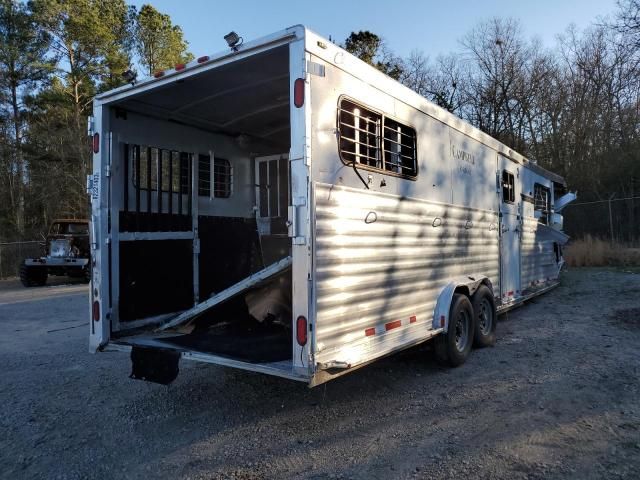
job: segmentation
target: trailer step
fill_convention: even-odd
[[[207,310],[236,295],[248,289],[253,287],[290,267],[293,259],[289,256],[281,260],[250,276],[233,285],[191,308],[172,318],[162,325],[158,327],[157,331],[162,331],[176,326],[182,324]]]

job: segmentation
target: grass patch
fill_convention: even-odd
[[[634,248],[618,243],[614,243],[590,236],[585,236],[584,238],[572,241],[565,247],[563,254],[565,260],[568,266],[575,267],[605,267],[609,266],[620,267],[640,267],[640,248]]]

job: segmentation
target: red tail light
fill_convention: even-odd
[[[307,342],[307,319],[303,316],[298,316],[296,323],[296,337],[297,341],[300,346],[305,346]]]
[[[100,144],[100,140],[99,133],[94,133],[92,143],[93,153],[97,154],[98,153],[99,153]]]
[[[93,321],[97,322],[100,321],[100,309],[99,300],[98,302],[97,300],[93,302],[92,309],[92,313]]]
[[[305,85],[303,80],[305,79],[299,78],[294,81],[294,104],[298,109],[304,105],[304,89]]]

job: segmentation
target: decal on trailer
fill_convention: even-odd
[[[99,191],[100,175],[98,172],[93,174],[93,177],[91,187],[91,196],[92,200],[98,200],[99,198]]]

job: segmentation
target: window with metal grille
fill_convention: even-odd
[[[231,165],[228,160],[221,158],[214,158],[214,185],[213,189],[214,193],[214,197],[221,198],[229,198],[232,192],[233,174]]]
[[[343,98],[339,106],[339,130],[340,134],[339,143],[340,153],[344,161],[349,163],[353,162],[378,168],[382,168],[380,145],[380,135],[382,120],[382,116],[375,112]]]
[[[540,215],[539,219],[541,223],[548,224],[548,219],[551,208],[551,201],[550,188],[544,186],[540,184],[536,183],[534,186],[534,210],[542,212],[541,217]]]
[[[383,144],[384,160],[384,170],[413,177],[417,176],[416,147],[416,134],[415,130],[398,122],[385,117],[383,122],[384,138]]]
[[[126,145],[132,172],[133,186],[141,190],[158,191],[158,178],[162,179],[160,186],[162,192],[185,193],[188,189],[188,176],[183,175],[188,169],[188,154],[180,152],[139,145]]]
[[[338,109],[339,151],[340,156],[344,163],[361,165],[387,173],[411,177],[415,177],[417,172],[416,133],[414,129],[345,98],[341,98]]]
[[[211,193],[211,163],[210,156],[201,154],[198,157],[198,196],[204,196],[209,197]]]
[[[502,177],[502,192],[503,202],[510,203],[515,203],[515,190],[514,175],[506,170],[503,170]]]

